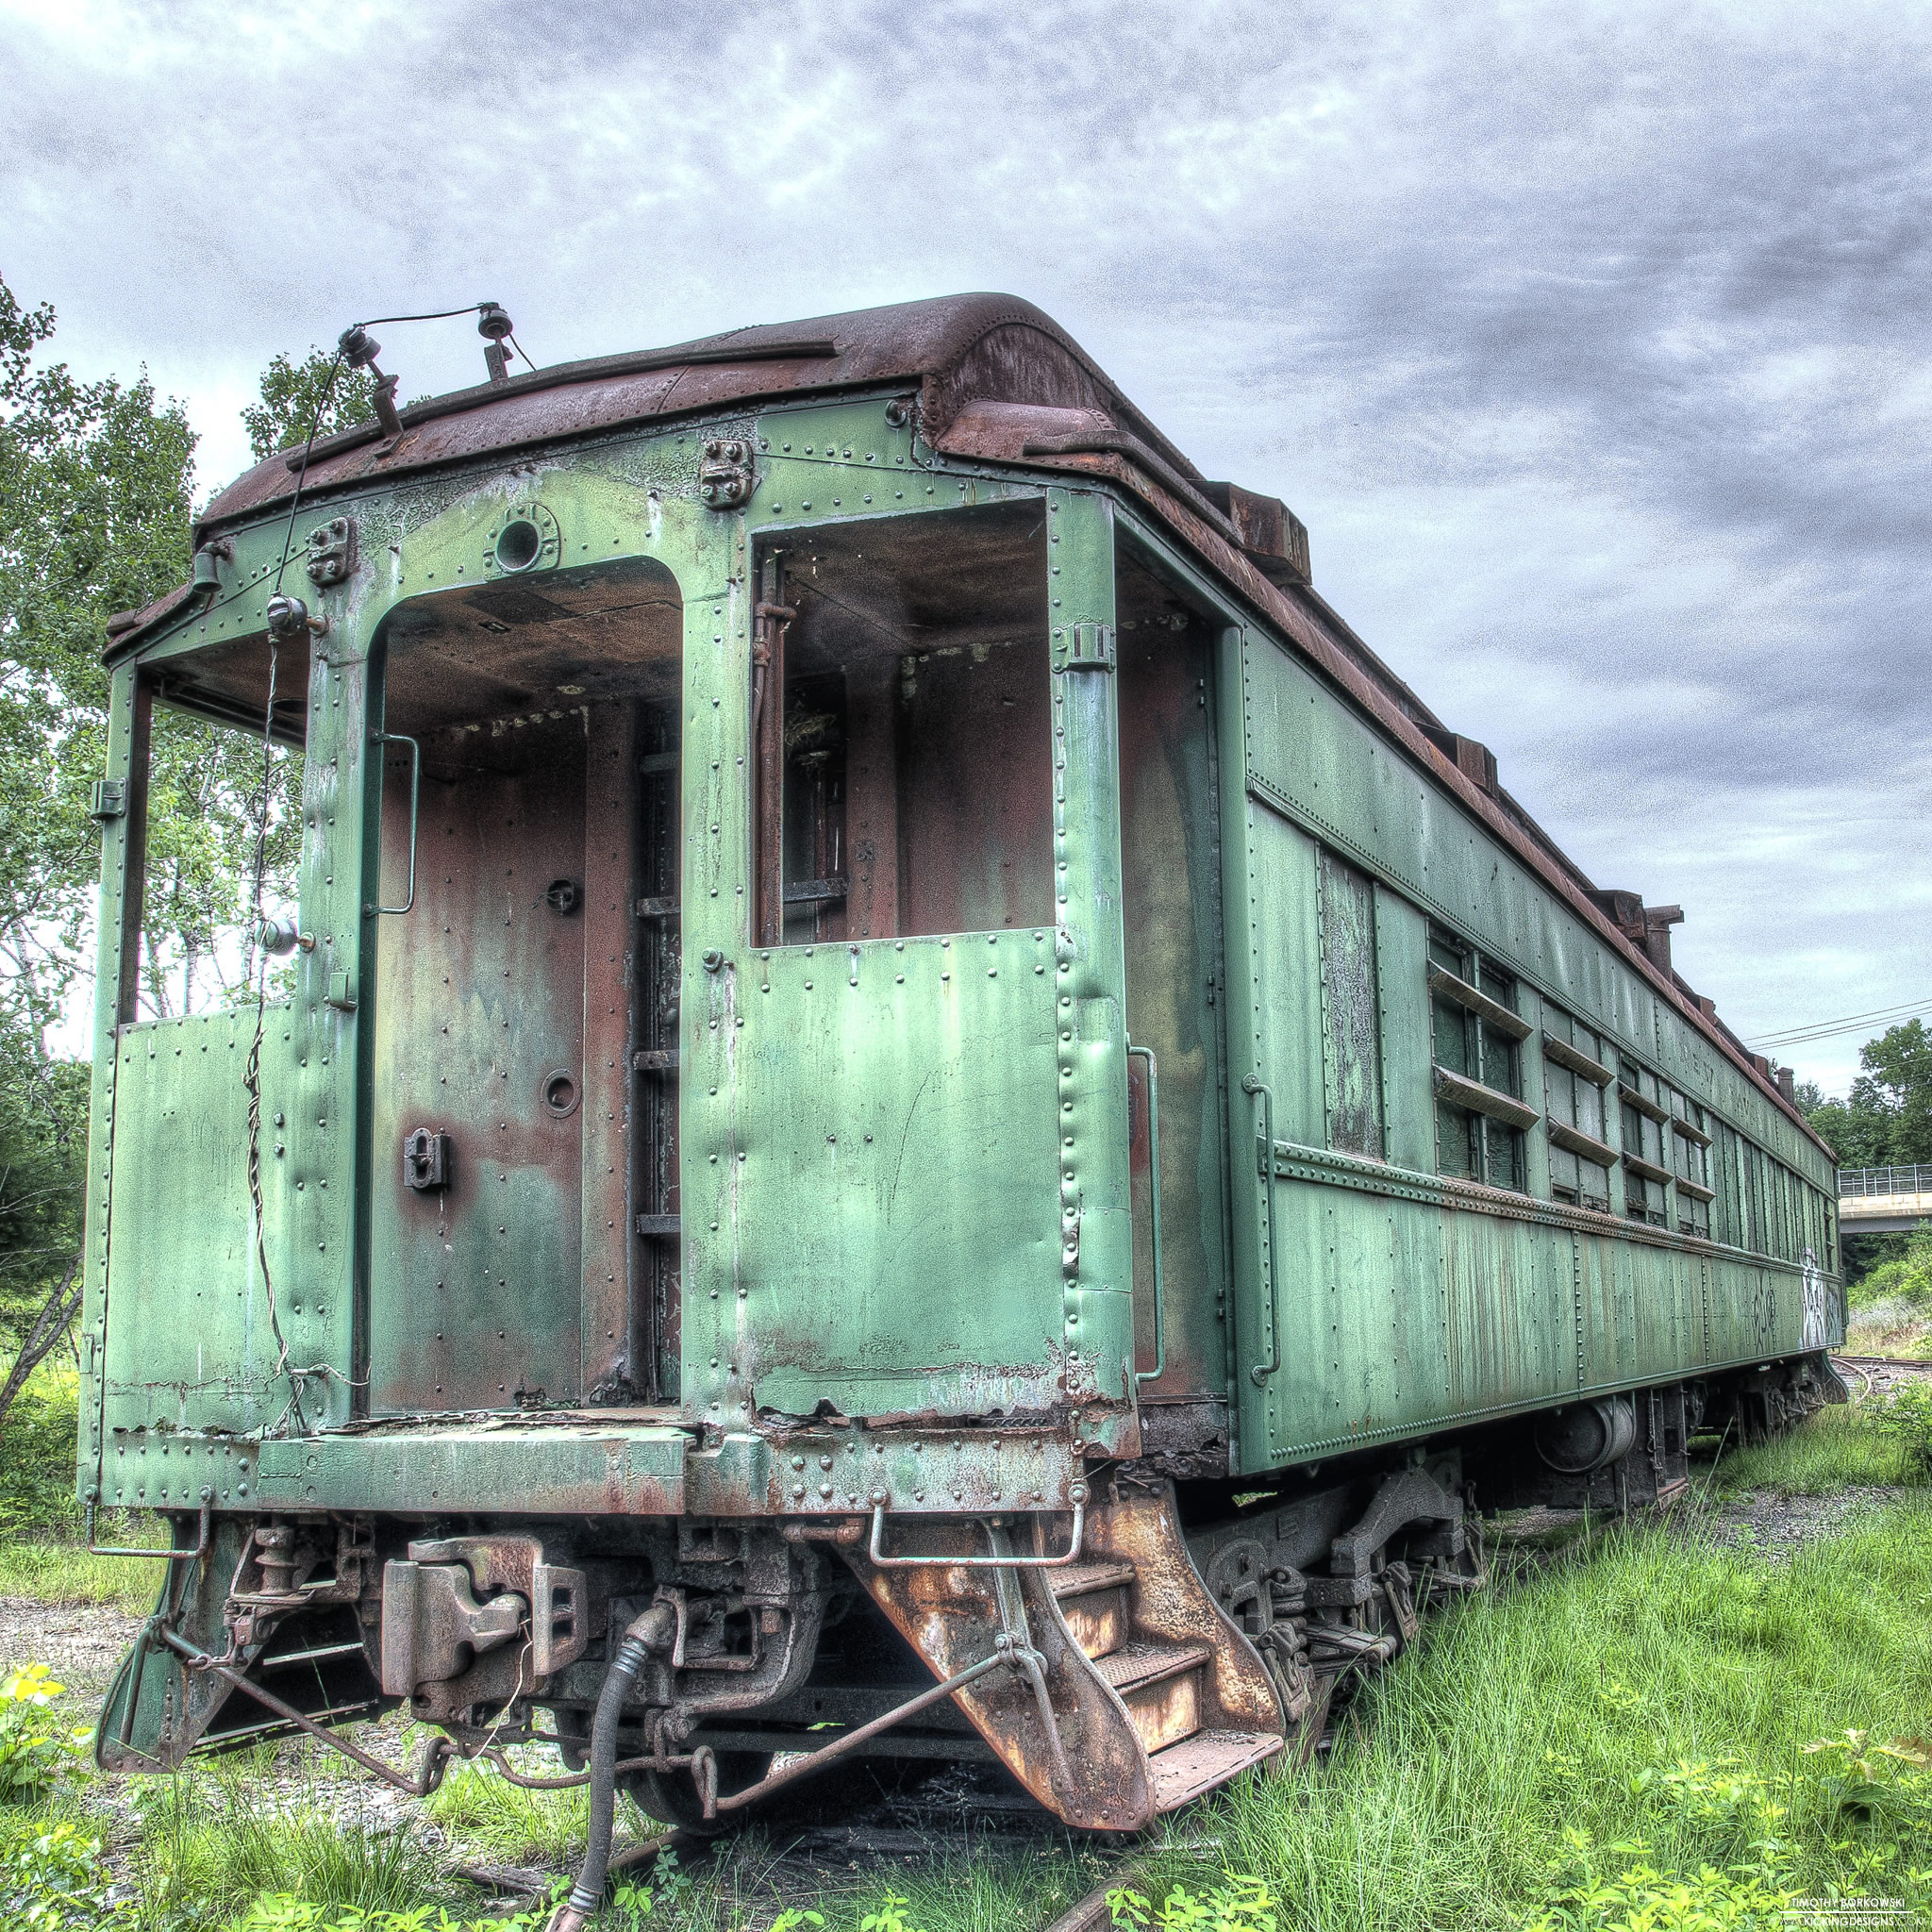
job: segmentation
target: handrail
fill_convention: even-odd
[[[207,1553],[209,1544],[212,1510],[212,1489],[205,1486],[201,1492],[197,1541],[192,1548],[126,1547],[123,1548],[97,1546],[92,1543],[94,1505],[91,1500],[86,1506],[85,1533],[87,1553],[92,1556],[158,1559],[169,1562],[197,1560]]]
[[[408,877],[408,897],[399,908],[378,904],[375,910],[379,914],[405,914],[412,910],[415,892],[421,767],[420,744],[415,738],[405,734],[391,733],[386,730],[374,735],[376,743],[401,743],[408,745],[412,755]]]
[[[1855,1197],[1932,1192],[1932,1165],[1915,1164],[1848,1168],[1840,1170],[1839,1192],[1841,1197]]]
[[[1251,1098],[1258,1094],[1263,1101],[1263,1145],[1258,1164],[1263,1189],[1268,1254],[1266,1259],[1267,1302],[1270,1328],[1270,1361],[1254,1365],[1250,1371],[1251,1380],[1259,1388],[1282,1367],[1275,1268],[1275,1234],[1274,1209],[1274,1149],[1272,1089],[1251,1073],[1241,1080],[1241,1091]]]
[[[1061,1555],[1050,1557],[924,1556],[887,1557],[882,1550],[887,1510],[883,1504],[874,1505],[868,1557],[875,1567],[937,1567],[987,1570],[1040,1569],[1064,1567],[1075,1563],[1081,1551],[1084,1533],[1085,1484],[1074,1485],[1070,1547]]]
[[[1154,1050],[1129,1042],[1126,1049],[1129,1058],[1139,1056],[1146,1059],[1148,1077],[1149,1182],[1152,1200],[1152,1258],[1156,1342],[1156,1365],[1151,1371],[1135,1373],[1136,1385],[1159,1379],[1165,1373],[1165,1359],[1162,1228],[1158,1141],[1158,1066]]]

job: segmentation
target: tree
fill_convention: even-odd
[[[75,1303],[86,1131],[86,1067],[49,1055],[46,1035],[88,977],[100,850],[89,795],[105,761],[108,681],[99,658],[110,613],[143,607],[189,575],[195,437],[178,402],[160,402],[147,377],[84,382],[44,354],[57,320],[49,305],[27,308],[0,281],[0,1348],[14,1354],[13,1372],[0,1391],[0,1423],[23,1378],[69,1329]],[[241,911],[263,766],[260,739],[158,711],[153,737],[142,991],[150,1010],[180,1009],[205,996],[245,992],[245,972],[232,956],[210,973],[216,928]]]
[[[1800,1104],[1812,1125],[1834,1149],[1842,1167],[1932,1164],[1932,1038],[1922,1020],[1914,1019],[1891,1028],[1860,1049],[1861,1070],[1845,1099],[1824,1099],[1813,1083],[1800,1091]]]
[[[375,382],[367,370],[338,363],[334,354],[312,346],[306,359],[297,365],[285,354],[276,354],[260,379],[258,403],[243,408],[242,414],[254,455],[260,460],[283,449],[301,446],[312,431],[319,441],[373,416]]]
[[[1801,1105],[1810,1124],[1832,1148],[1842,1167],[1863,1167],[1887,1164],[1884,1123],[1867,1110],[1854,1108],[1846,1100],[1822,1099],[1808,1106]]]
[[[100,858],[88,795],[104,761],[108,685],[98,656],[110,612],[142,605],[179,581],[187,569],[194,437],[177,403],[158,404],[149,380],[83,382],[40,355],[56,326],[51,306],[28,308],[0,281],[0,1342],[16,1359],[0,1396],[0,1422],[25,1375],[69,1329],[75,1305],[87,1108],[87,1069],[49,1056],[44,1037],[84,975]]]
[[[1883,1123],[1883,1160],[1887,1164],[1932,1163],[1932,1041],[1922,1019],[1912,1019],[1890,1029],[1860,1049],[1862,1072],[1853,1084],[1848,1105],[1852,1112]]]

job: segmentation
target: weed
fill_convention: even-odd
[[[0,1683],[0,1804],[35,1803],[88,1763],[91,1731],[63,1723],[50,1708],[66,1688],[53,1679],[45,1664],[29,1664],[8,1674]]]
[[[1932,1357],[1932,1307],[1895,1297],[1882,1299],[1862,1307],[1854,1307],[1849,1310],[1846,1348],[1854,1354],[1885,1356],[1908,1359]]]
[[[388,1909],[334,1908],[306,1901],[294,1895],[278,1893],[257,1900],[243,1916],[232,1922],[227,1932],[531,1932],[549,1917],[549,1906],[503,1918],[464,1919],[452,1917],[445,1908],[423,1906],[405,1910]],[[650,1911],[647,1899],[640,1918],[625,1917],[620,1892],[616,1921],[605,1920],[610,1932],[625,1932]]]
[[[1200,1895],[1191,1893],[1182,1886],[1174,1885],[1158,1907],[1142,1893],[1124,1887],[1108,1891],[1106,1900],[1113,1927],[1158,1928],[1158,1932],[1275,1932],[1277,1902],[1260,1878],[1236,1877]]]
[[[126,1924],[134,1909],[133,1903],[111,1896],[111,1882],[102,1858],[102,1841],[72,1820],[56,1821],[15,1819],[0,1827],[0,1908],[7,1925],[29,1932],[61,1932]]]
[[[1625,1841],[1599,1849],[1587,1832],[1569,1832],[1569,1854],[1556,1867],[1529,1932],[1571,1932],[1571,1928],[1605,1928],[1610,1932],[1751,1932],[1778,1924],[1797,1895],[1754,1870],[1725,1871],[1704,1864],[1690,1877],[1670,1876],[1649,1862],[1649,1849],[1641,1841]],[[1601,1869],[1606,1857],[1612,1862],[1609,1870]]]

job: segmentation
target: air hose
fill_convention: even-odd
[[[590,1820],[586,1856],[570,1895],[552,1917],[546,1932],[581,1932],[600,1908],[608,1871],[615,1813],[615,1770],[618,1738],[625,1702],[650,1653],[668,1644],[675,1630],[675,1611],[661,1603],[640,1616],[627,1627],[604,1681],[593,1720],[589,1758]]]

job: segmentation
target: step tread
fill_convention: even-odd
[[[1212,1658],[1213,1645],[1204,1641],[1176,1644],[1166,1644],[1133,1641],[1104,1657],[1092,1660],[1095,1668],[1115,1690],[1123,1693],[1177,1675]]]
[[[1132,1584],[1137,1574],[1133,1563],[1125,1560],[1104,1560],[1074,1565],[1050,1573],[1053,1596],[1061,1601],[1101,1591]]]
[[[1167,1813],[1224,1784],[1242,1772],[1280,1753],[1285,1741],[1277,1732],[1200,1731],[1151,1756],[1149,1763],[1157,1813]]]

